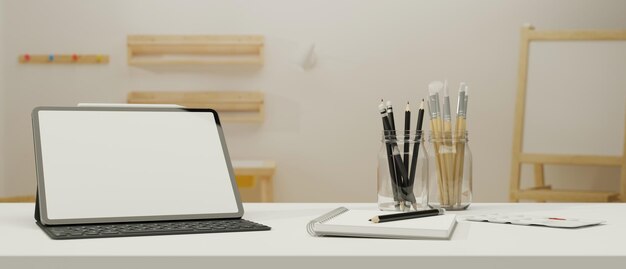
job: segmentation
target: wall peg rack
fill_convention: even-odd
[[[23,54],[18,56],[19,63],[24,64],[105,64],[109,63],[109,56],[102,54]]]

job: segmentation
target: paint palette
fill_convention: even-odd
[[[519,214],[486,214],[484,215],[479,215],[469,216],[464,220],[472,221],[519,225],[528,225],[552,227],[559,228],[576,228],[602,224],[606,222],[603,220],[593,220],[573,218],[568,218],[545,216],[535,216]]]

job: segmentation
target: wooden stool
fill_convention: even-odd
[[[240,190],[241,199],[246,202],[273,202],[273,182],[272,178],[275,170],[275,161],[233,161],[233,167],[235,174],[237,183]],[[10,197],[0,197],[0,203],[5,202],[19,203],[34,202],[35,200],[35,196],[14,196]]]
[[[0,203],[4,202],[9,203],[25,203],[34,202],[35,200],[35,196],[13,196],[11,197],[0,197]]]
[[[274,161],[253,161],[233,160],[232,164],[241,196],[242,201],[247,202],[273,202],[273,182],[272,178],[274,174],[276,165]]]

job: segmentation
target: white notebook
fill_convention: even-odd
[[[453,232],[457,222],[455,215],[450,214],[380,223],[373,223],[368,220],[372,217],[387,214],[393,214],[398,212],[389,212],[370,210],[350,210],[344,207],[340,207],[309,222],[307,226],[307,231],[314,236],[337,236],[360,237],[385,238],[412,239],[449,239]]]

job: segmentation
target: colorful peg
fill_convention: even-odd
[[[72,54],[72,61],[77,62],[79,58],[80,57],[76,54]]]
[[[96,55],[96,61],[98,62],[102,62],[103,58],[102,55]]]
[[[55,57],[54,54],[50,54],[48,57],[48,61],[50,62],[53,62]]]
[[[30,54],[25,54],[23,57],[26,62],[30,61],[31,57]]]

